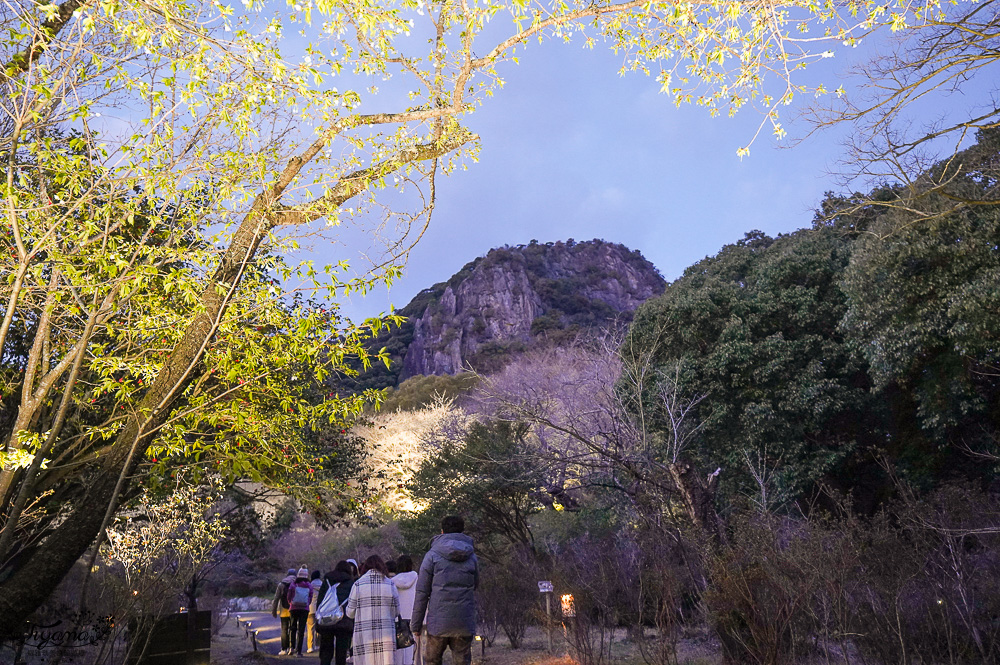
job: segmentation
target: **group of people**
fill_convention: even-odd
[[[475,591],[478,585],[479,569],[472,538],[464,533],[464,520],[458,516],[448,516],[441,521],[441,533],[434,537],[418,571],[414,571],[412,558],[404,555],[388,562],[377,555],[369,556],[359,568],[353,559],[340,561],[325,576],[304,566],[290,570],[277,588],[272,605],[272,615],[281,617],[281,654],[303,656],[303,645],[312,653],[318,636],[320,665],[346,665],[349,653],[353,652],[353,665],[414,665],[415,646],[396,649],[396,619],[407,620],[419,647],[423,646],[423,665],[440,665],[445,649],[452,649],[454,665],[469,665],[475,631]],[[332,625],[319,625],[316,620],[317,609],[331,592],[336,594],[336,602],[344,608],[344,618]]]

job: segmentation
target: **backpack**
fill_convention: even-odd
[[[309,596],[311,589],[310,585],[302,586],[296,584],[292,600],[292,603],[300,605],[309,605]]]
[[[317,608],[315,615],[316,625],[329,627],[335,625],[345,617],[343,606],[347,603],[347,599],[341,603],[338,603],[336,590],[340,583],[333,585],[327,592],[322,602]]]
[[[288,587],[288,583],[282,582],[281,584],[282,590],[280,595],[279,602],[281,608],[286,610],[290,608],[290,606],[287,597]]]

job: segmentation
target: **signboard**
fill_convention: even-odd
[[[540,593],[550,593],[554,591],[554,587],[552,581],[538,581],[538,588]]]

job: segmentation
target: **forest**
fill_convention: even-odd
[[[304,558],[317,567],[350,555],[424,553],[442,515],[462,514],[483,560],[479,629],[490,646],[500,636],[516,650],[533,627],[547,627],[535,581],[548,580],[575,602],[575,615],[558,618],[571,657],[582,665],[617,662],[616,637],[647,665],[705,662],[686,658],[694,645],[726,663],[1000,663],[1000,353],[993,331],[1000,329],[997,131],[981,131],[942,190],[932,169],[925,192],[891,185],[849,195],[827,194],[809,227],[773,238],[756,230],[688,268],[622,326],[607,325],[511,356],[499,371],[413,377],[377,394],[379,404],[311,430],[296,425],[295,412],[321,408],[324,379],[301,386],[296,401],[243,393],[227,410],[255,398],[259,422],[241,408],[210,417],[245,418],[233,433],[178,433],[178,444],[153,447],[148,463],[157,471],[111,523],[92,571],[77,565],[41,611],[66,613],[88,626],[98,608],[118,615],[157,616],[178,604],[224,611],[227,597],[267,595],[285,560]],[[283,309],[262,308],[260,327],[242,343],[281,349]],[[253,433],[262,426],[296,434],[277,450],[289,462],[264,465]],[[110,368],[88,391],[95,405],[122,387],[122,371]],[[322,365],[304,356],[267,381],[294,381],[293,372],[322,377]],[[218,472],[204,469],[200,449],[233,455]],[[99,405],[65,425],[79,432],[99,424]],[[27,330],[14,327],[8,352],[28,358]],[[96,586],[87,609],[73,600],[89,583]],[[111,663],[121,652],[109,646],[98,658]]]

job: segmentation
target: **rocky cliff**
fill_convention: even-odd
[[[664,292],[665,282],[656,270],[640,253],[617,244],[596,240],[578,243],[571,241],[498,248],[471,262],[449,280],[422,291],[400,313],[409,318],[398,330],[377,340],[393,356],[393,369],[363,381],[366,387],[386,387],[414,375],[453,374],[471,366],[482,372],[500,368],[511,355],[541,344],[561,343],[595,327],[603,327],[613,320],[629,319],[633,310],[646,299]]]

